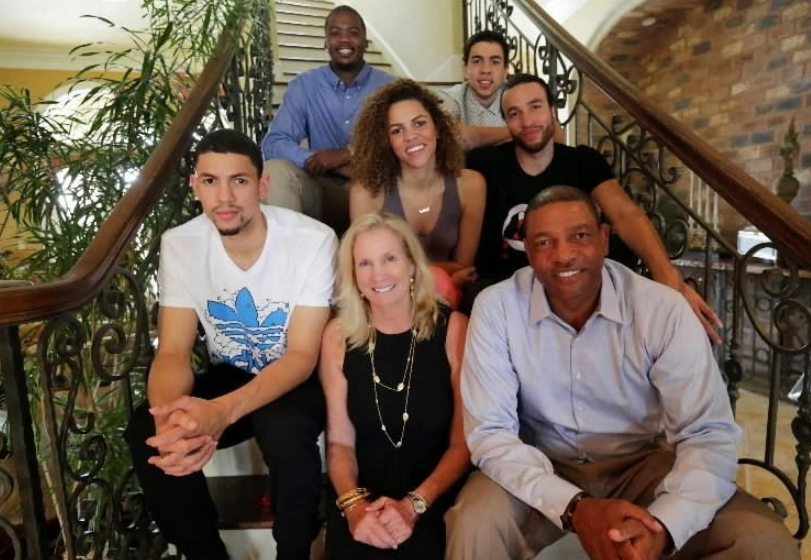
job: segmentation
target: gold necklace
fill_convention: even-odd
[[[403,374],[403,379],[396,387],[392,387],[382,382],[376,371],[374,356],[376,344],[372,341],[369,345],[369,354],[372,371],[372,383],[376,408],[381,425],[381,429],[394,448],[400,448],[403,442],[406,425],[409,418],[408,408],[413,367],[415,347],[416,343],[416,334],[415,329],[411,328],[411,341]],[[397,442],[392,439],[383,420],[379,402],[378,386],[382,387],[392,392],[399,393],[405,389],[405,397],[404,410],[402,416],[403,422],[399,439]]]
[[[425,214],[431,211],[434,204],[434,200],[438,193],[429,193],[426,205],[422,206],[419,204],[414,204],[414,208],[420,215]],[[402,205],[405,206],[403,196],[402,184],[398,179],[398,189]],[[412,191],[411,196],[406,195],[406,199],[412,198],[416,197]],[[411,200],[409,200],[409,204],[411,204]]]

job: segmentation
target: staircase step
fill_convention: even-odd
[[[321,39],[323,42],[324,36],[323,29],[321,29],[321,32],[310,32],[306,30],[301,30],[279,31],[278,34],[280,37],[284,37],[291,38],[290,40],[303,40],[303,38],[314,38]]]
[[[292,43],[310,46],[321,49],[324,49],[325,41],[323,30],[321,32],[315,33],[304,31],[280,31],[278,34],[278,40],[282,43]]]
[[[308,13],[300,10],[286,9],[277,8],[276,13],[280,23],[282,19],[290,20],[294,20],[300,23],[314,25],[322,29],[325,23],[325,15]]]
[[[276,0],[275,5],[285,10],[294,10],[301,11],[324,18],[329,14],[333,6],[330,4],[315,4],[304,1],[296,0]]]
[[[274,82],[272,90],[272,95],[271,104],[273,108],[273,113],[275,110],[280,104],[283,99],[285,93],[287,89],[287,81],[283,82]]]
[[[267,475],[221,476],[211,476],[206,478],[211,495],[216,505],[219,516],[218,529],[227,530],[265,529],[272,527],[274,520],[270,510],[268,487],[269,479]]]
[[[303,23],[294,19],[286,18],[281,18],[276,21],[278,33],[293,32],[304,32],[310,35],[318,34],[323,42],[324,34],[323,22],[320,24]]]

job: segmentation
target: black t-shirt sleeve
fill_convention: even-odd
[[[490,146],[484,146],[472,150],[466,153],[466,168],[474,170],[484,174],[488,169],[486,163],[488,160],[487,154],[491,153],[492,147]]]

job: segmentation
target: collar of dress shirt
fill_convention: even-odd
[[[334,90],[343,89],[355,86],[363,87],[369,79],[371,72],[371,66],[364,61],[363,62],[363,66],[353,81],[345,84],[337,74],[332,69],[329,63],[325,66],[329,79]]]
[[[604,263],[602,271],[602,281],[600,298],[597,309],[592,316],[600,315],[611,321],[621,324],[626,322],[621,309],[617,292],[618,288],[607,266]],[[533,274],[533,279],[531,287],[529,312],[530,324],[534,325],[545,319],[556,317],[552,311],[541,282]]]

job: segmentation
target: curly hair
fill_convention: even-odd
[[[401,163],[391,148],[389,136],[388,116],[390,107],[398,102],[409,100],[417,100],[426,110],[437,128],[436,169],[442,176],[458,176],[464,165],[464,151],[459,141],[456,123],[441,107],[441,102],[435,94],[412,80],[401,79],[383,86],[366,99],[352,135],[351,147],[353,155],[353,178],[365,186],[373,196],[390,189],[401,172]]]

